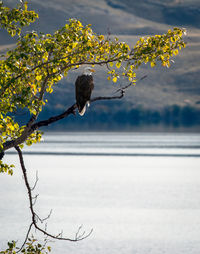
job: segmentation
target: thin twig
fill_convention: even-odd
[[[120,88],[113,93],[116,93],[122,90],[125,90],[130,87],[133,83],[132,82],[127,85],[121,88]],[[142,76],[138,81],[137,79],[137,84],[140,80],[141,81],[147,77],[147,75]]]
[[[33,225],[33,222],[32,222],[29,227],[24,241],[22,245],[18,251],[15,252],[18,253],[22,250],[26,243],[28,239],[28,237],[30,233],[31,229]]]
[[[34,198],[33,196],[33,207],[36,203],[37,199],[39,195],[38,193]]]
[[[49,213],[46,217],[42,219],[37,215],[38,220],[42,223],[50,218],[50,217],[52,213],[52,208]]]
[[[38,171],[36,171],[36,179],[34,185],[31,189],[32,192],[35,188],[39,179],[38,176]]]

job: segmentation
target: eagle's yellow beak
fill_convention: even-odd
[[[95,69],[90,69],[91,72],[95,72]]]

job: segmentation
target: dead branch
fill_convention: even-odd
[[[46,231],[46,229],[43,229],[37,224],[38,220],[42,223],[50,217],[52,210],[46,218],[42,219],[38,216],[34,210],[34,203],[31,188],[29,184],[28,178],[27,175],[27,171],[25,167],[23,156],[21,149],[20,150],[19,146],[15,146],[15,148],[18,153],[21,167],[23,175],[26,188],[28,192],[29,204],[30,212],[31,210],[32,219],[31,223],[29,227],[23,244],[18,252],[22,249],[27,241],[29,235],[32,227],[34,226],[36,230],[40,231],[41,232],[46,236],[52,238],[52,239],[69,241],[74,242],[80,241],[90,236],[93,231],[93,229],[92,228],[88,234],[86,234],[85,230],[82,234],[80,231],[82,227],[82,226],[78,228],[78,230],[73,239],[71,238],[60,237],[61,233],[57,236],[51,234]]]

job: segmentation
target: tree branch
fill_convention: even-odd
[[[71,114],[74,114],[75,116],[75,109],[78,107],[76,106],[78,105],[74,104],[64,112],[63,113],[53,117],[50,117],[49,119],[37,122],[38,123],[33,124],[31,128],[32,130],[33,131],[39,128],[44,126],[48,126],[50,124],[60,120],[67,117]],[[123,87],[118,89],[115,93],[120,93],[119,95],[113,96],[101,96],[93,98],[90,101],[90,103],[101,100],[109,100],[120,99],[124,97],[125,91],[127,89],[132,85],[132,82],[127,85]],[[136,82],[138,82],[146,78],[147,76],[148,75],[144,75]]]
[[[76,106],[78,105],[74,104],[64,112],[63,113],[49,118],[49,119],[37,122],[38,123],[33,124],[31,128],[32,132],[39,128],[44,126],[48,126],[48,125],[58,121],[69,116],[70,114],[74,114],[75,116],[75,109],[78,107]],[[116,96],[100,97],[102,96],[93,98],[90,101],[91,103],[99,100],[107,100],[120,99],[124,96],[124,92],[125,93],[123,89],[120,89],[120,95]]]
[[[51,124],[67,117],[71,114],[75,115],[75,111],[78,105],[74,104],[72,106],[67,109],[67,110],[60,114],[49,118],[50,119],[43,120],[35,123],[30,126],[30,123],[34,123],[32,122],[37,119],[33,118],[35,119],[30,119],[28,123],[28,129],[27,127],[26,132],[24,131],[20,137],[14,140],[8,141],[4,143],[3,148],[4,146],[3,151],[7,150],[10,148],[17,146],[22,143],[26,140],[28,136],[30,136],[33,132],[41,127],[47,126]],[[128,88],[132,85],[132,81],[131,83],[123,87],[118,89],[115,93],[120,93],[119,95],[113,96],[101,96],[93,98],[90,101],[91,103],[96,101],[103,100],[109,100],[120,99],[124,97],[125,91]],[[146,75],[141,78],[137,81],[140,81],[147,77],[146,76]]]
[[[75,110],[77,107],[76,103],[71,106],[67,110],[60,114],[49,118],[50,119],[43,120],[35,123],[30,126],[31,122],[32,124],[36,118],[34,117],[30,119],[26,128],[26,132],[25,130],[20,137],[14,140],[8,141],[4,143],[3,148],[4,146],[3,151],[7,150],[10,148],[17,146],[22,143],[26,140],[28,136],[30,136],[33,132],[41,127],[48,126],[48,125],[58,121],[69,116],[70,114],[74,114],[75,116]],[[116,96],[101,96],[93,98],[90,101],[91,103],[99,100],[109,100],[120,99],[124,97],[125,91],[132,83],[130,83],[130,84],[124,87],[117,90],[116,92],[120,92],[120,94]]]
[[[28,231],[27,231],[25,239],[22,245],[18,251],[15,252],[18,253],[22,250],[26,243],[28,239],[31,229],[33,225],[33,224],[32,222],[29,226]]]
[[[43,233],[45,235],[51,238],[59,240],[63,240],[67,241],[76,242],[85,239],[90,236],[93,231],[93,229],[92,228],[88,234],[84,233],[86,232],[80,233],[82,226],[78,228],[77,232],[74,239],[70,238],[60,237],[60,234],[57,236],[51,234],[46,231],[46,229],[43,229],[37,224],[38,220],[42,222],[50,217],[51,211],[50,213],[46,218],[42,220],[36,213],[34,210],[34,205],[31,188],[28,180],[27,173],[24,162],[23,155],[21,149],[17,146],[15,146],[15,148],[18,153],[21,167],[24,178],[25,185],[28,192],[29,206],[31,212],[32,218],[32,220],[25,238],[25,240],[20,250],[23,248],[27,240],[32,227],[33,226],[39,231]]]
[[[4,152],[0,152],[0,160],[2,160],[4,156]]]

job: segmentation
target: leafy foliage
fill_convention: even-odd
[[[26,1],[24,4],[22,4],[17,6],[19,7],[11,9],[7,7],[3,6],[3,2],[1,0],[0,2],[0,26],[6,29],[7,29],[8,32],[12,37],[16,35],[20,36],[22,27],[27,26],[31,23],[35,21],[38,16],[34,11],[29,11],[27,10],[28,6]]]
[[[2,160],[0,160],[0,173],[8,173],[8,175],[12,175],[13,174],[13,170],[14,166],[13,164],[9,165],[5,163],[2,162]]]
[[[16,241],[8,242],[8,248],[4,251],[0,251],[0,254],[15,254],[21,252],[19,253],[30,254],[47,254],[51,252],[51,248],[50,246],[46,246],[47,244],[47,240],[45,239],[43,244],[39,243],[38,240],[36,240],[33,236],[29,238],[25,245],[25,247],[21,250],[17,247],[16,246]]]
[[[57,31],[52,34],[39,34],[35,31],[22,33],[22,27],[28,25],[35,20],[39,16],[33,11],[28,11],[28,7],[27,2],[13,9],[6,7],[0,1],[0,23],[2,27],[6,29],[11,36],[17,35],[17,45],[1,56],[0,65],[0,91],[1,95],[0,102],[0,150],[4,151],[18,145],[23,146],[24,141],[28,145],[41,140],[41,133],[38,131],[32,131],[31,127],[47,102],[45,99],[45,93],[52,93],[54,88],[63,77],[67,77],[69,71],[84,65],[106,65],[108,70],[107,73],[107,79],[116,84],[119,78],[123,78],[134,84],[136,83],[136,72],[140,65],[149,63],[152,68],[159,62],[164,66],[170,67],[170,60],[173,56],[178,54],[180,49],[185,46],[182,37],[185,31],[179,28],[175,28],[162,35],[143,37],[137,42],[134,48],[130,48],[125,42],[121,42],[116,38],[111,39],[109,36],[99,35],[93,32],[90,25],[83,26],[81,22],[75,19],[70,19],[68,23]],[[26,125],[21,126],[16,122],[14,117],[15,111],[20,108],[28,110],[31,116]],[[5,164],[1,164],[1,172],[9,172],[6,165],[3,170]]]

